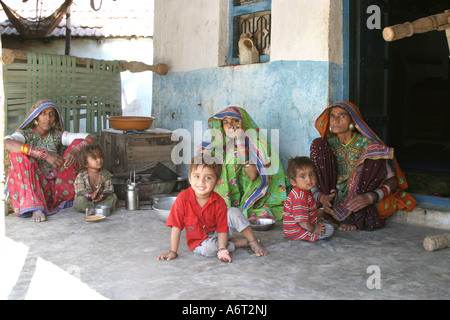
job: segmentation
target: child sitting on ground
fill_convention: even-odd
[[[185,227],[187,246],[195,253],[208,257],[217,256],[219,260],[226,262],[232,262],[230,254],[237,248],[250,246],[255,253],[257,257],[267,255],[267,251],[259,244],[247,219],[238,208],[227,208],[225,201],[214,190],[218,183],[222,170],[222,166],[216,158],[200,153],[191,160],[189,171],[189,180],[191,187],[181,192],[172,206],[166,225],[172,228],[170,250],[166,253],[157,255],[157,260],[170,260],[177,257],[181,232]],[[229,238],[235,230],[243,234],[246,239]],[[205,163],[205,156],[209,158],[207,162],[212,164]]]
[[[333,233],[334,229],[332,225],[327,223],[318,223],[319,221],[323,222],[323,217],[319,217],[319,211],[311,191],[316,186],[317,180],[314,161],[307,157],[296,157],[288,161],[287,174],[294,188],[289,194],[284,206],[283,215],[283,229],[286,236],[290,239],[300,240],[313,242],[330,237]]]
[[[75,180],[74,186],[75,190],[74,208],[80,212],[84,212],[88,215],[94,214],[94,207],[102,205],[109,206],[113,212],[117,200],[117,196],[114,192],[114,187],[112,181],[112,175],[110,172],[103,168],[103,162],[104,156],[102,147],[98,144],[86,146],[80,150],[77,156],[80,171]]]

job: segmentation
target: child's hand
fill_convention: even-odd
[[[321,235],[325,233],[326,229],[325,225],[320,223],[321,224],[315,224],[314,227],[314,232],[312,233],[320,234],[321,234]]]
[[[105,195],[101,194],[97,196],[92,199],[92,202],[99,202],[105,197],[103,196]]]
[[[227,249],[223,249],[219,251],[218,251],[217,255],[219,260],[225,262],[231,263],[232,261],[229,251]]]
[[[159,254],[156,259],[159,260],[170,260],[174,259],[178,257],[178,255],[174,250],[173,252],[172,250],[167,253],[163,254]]]

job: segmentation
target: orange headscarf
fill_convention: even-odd
[[[392,159],[392,164],[395,170],[398,184],[397,190],[394,191],[378,203],[378,215],[382,218],[386,218],[393,214],[395,211],[400,210],[410,211],[417,205],[417,201],[409,194],[405,191],[408,186],[405,176],[395,158]],[[337,106],[346,110],[350,115],[357,130],[363,135],[379,144],[386,145],[370,128],[364,121],[358,107],[350,102],[340,101],[335,103],[323,111],[321,115],[317,119],[315,123],[316,128],[322,137],[328,139],[334,136],[334,133],[330,132],[329,114],[332,107]]]

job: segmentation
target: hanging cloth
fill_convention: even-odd
[[[40,19],[36,21],[30,20],[24,18],[19,15],[5,4],[2,0],[0,0],[0,4],[1,4],[8,18],[12,24],[23,37],[27,39],[31,39],[42,38],[47,36],[56,28],[63,18],[69,6],[72,4],[73,0],[67,0],[51,15],[43,19]]]

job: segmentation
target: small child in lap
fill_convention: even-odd
[[[199,152],[191,161],[189,169],[189,180],[191,187],[181,192],[172,206],[166,225],[172,228],[170,250],[166,253],[157,255],[157,260],[170,260],[177,257],[181,231],[186,228],[186,239],[188,247],[195,253],[209,257],[217,256],[219,260],[226,262],[232,262],[230,254],[235,248],[250,246],[258,257],[267,255],[267,251],[259,244],[247,219],[239,208],[227,208],[224,200],[214,190],[218,183],[222,170],[222,166],[218,160]],[[229,238],[234,230],[243,234],[245,239]],[[212,165],[205,163],[204,155],[213,161]]]
[[[117,196],[114,192],[114,186],[112,182],[112,175],[110,172],[103,168],[103,162],[104,156],[102,147],[98,144],[93,145],[88,145],[81,149],[77,156],[78,160],[78,164],[81,170],[77,176],[74,185],[75,191],[74,208],[80,212],[86,212],[86,214],[93,214],[93,208],[97,205],[105,205],[110,207],[111,211],[115,209],[115,205],[117,201]]]
[[[316,185],[317,181],[314,162],[307,157],[296,157],[288,161],[287,174],[291,183],[294,187],[288,196],[283,212],[283,229],[286,236],[290,239],[300,240],[314,242],[332,236],[334,229],[332,225],[327,223],[318,223],[324,219],[319,216],[319,211],[317,207],[316,202],[311,191]]]

